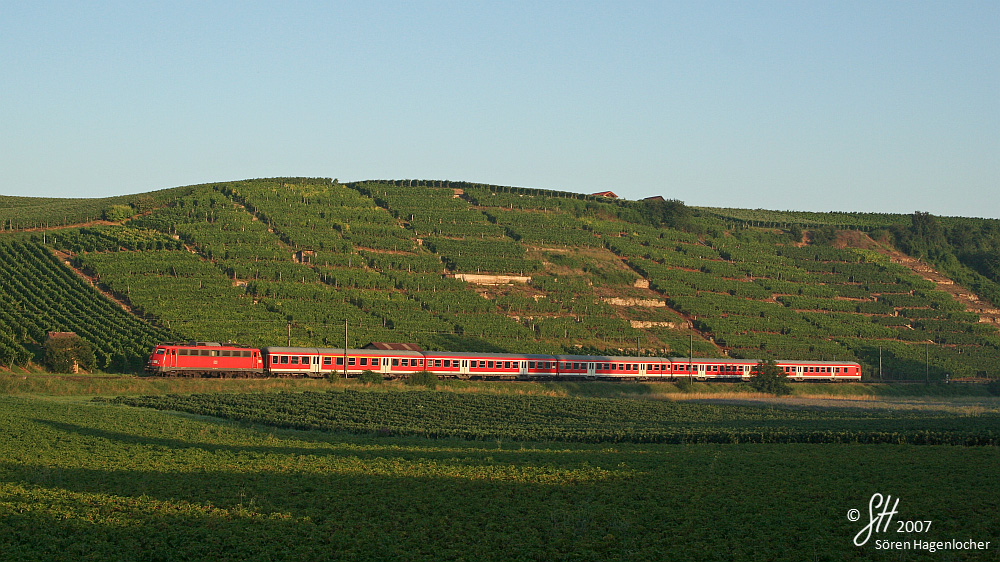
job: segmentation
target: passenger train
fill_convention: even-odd
[[[477,353],[463,352],[281,347],[249,348],[211,342],[162,343],[153,349],[146,367],[146,372],[171,376],[232,377],[299,377],[356,376],[365,371],[380,373],[386,378],[403,378],[420,371],[428,371],[442,378],[493,380],[629,380],[645,381],[690,378],[697,380],[749,380],[758,361],[751,360],[700,358]],[[861,367],[857,362],[833,361],[776,360],[791,381],[861,381]]]

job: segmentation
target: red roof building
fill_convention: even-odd
[[[618,197],[614,192],[610,191],[603,191],[601,192],[593,193],[592,195],[600,197],[613,198],[617,199]]]

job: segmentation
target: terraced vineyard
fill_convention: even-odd
[[[169,332],[149,324],[128,313],[117,304],[103,297],[55,259],[50,252],[38,244],[0,241],[0,299],[4,304],[0,309],[0,364],[25,365],[32,357],[29,347],[38,348],[45,340],[49,331],[73,331],[92,344],[99,369],[141,369],[143,356],[156,343],[170,338]]]
[[[164,330],[186,339],[234,341],[250,345],[342,345],[346,319],[349,345],[359,346],[371,341],[414,341],[429,349],[562,353],[578,351],[641,354],[859,360],[869,376],[913,379],[1000,374],[994,358],[1000,347],[998,332],[949,295],[888,257],[890,248],[858,233],[843,243],[804,243],[785,227],[835,226],[866,230],[907,222],[906,216],[839,213],[757,215],[725,209],[694,210],[675,205],[615,200],[569,193],[453,182],[376,181],[342,184],[329,179],[279,178],[193,186],[129,203],[124,224],[6,234],[73,254],[73,264]],[[6,362],[24,361],[24,333],[7,331],[0,342],[12,350]],[[989,279],[955,268],[978,287],[991,288]]]

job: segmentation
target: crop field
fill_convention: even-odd
[[[995,492],[996,446],[866,443],[635,443],[617,438],[617,431],[700,427],[702,432],[741,432],[750,426],[778,431],[925,431],[957,436],[996,429],[996,415],[947,416],[931,412],[813,411],[752,407],[509,395],[467,396],[446,392],[356,389],[352,391],[177,396],[101,401],[39,396],[0,396],[0,546],[5,560],[374,560],[899,560],[900,552],[877,549],[875,540],[991,541],[989,549],[903,552],[905,560],[996,560],[1000,501]],[[918,533],[876,532],[864,547],[852,542],[867,520],[849,521],[849,509],[865,512],[875,492],[900,499],[894,521],[931,521],[930,531]],[[322,429],[289,429],[325,403],[321,418],[337,422]],[[579,426],[592,442],[541,439],[568,435]],[[125,406],[121,401],[199,413],[188,414]],[[446,427],[486,431],[468,440]],[[629,415],[605,428],[608,418]]]
[[[798,443],[887,443],[904,444],[1000,445],[1000,415],[957,416],[950,413],[839,410],[815,412],[747,406],[698,404],[627,399],[458,394],[429,391],[404,392],[338,391],[323,392],[290,392],[266,394],[200,394],[185,396],[118,397],[113,403],[204,415],[283,428],[434,437],[459,437],[467,439],[528,441],[543,440],[600,443]]]

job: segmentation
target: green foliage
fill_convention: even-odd
[[[59,226],[68,226],[93,221],[101,218],[106,210],[113,206],[129,207],[128,216],[162,206],[193,190],[196,186],[190,186],[161,190],[147,193],[104,198],[56,198],[0,196],[0,231],[21,230],[33,228],[47,228]]]
[[[365,370],[359,375],[358,380],[363,383],[367,385],[379,385],[383,383],[384,379],[381,373],[377,373],[373,371],[369,370]]]
[[[836,409],[817,411],[610,398],[591,398],[438,392],[427,390],[377,392],[348,390],[327,392],[176,395],[114,398],[113,403],[200,414],[291,429],[337,431],[382,435],[414,435],[438,438],[531,441],[548,440],[597,443],[878,443],[1000,445],[1000,416],[995,414],[964,416],[936,412]],[[417,372],[410,380],[420,380]]]
[[[439,381],[437,375],[428,371],[420,371],[410,375],[406,380],[406,384],[414,386],[422,386],[435,389]]]
[[[693,211],[681,201],[676,199],[659,200],[654,198],[640,202],[642,206],[641,211],[651,225],[680,230],[689,230],[692,226],[691,220]]]
[[[632,202],[564,192],[441,181],[396,180],[344,184],[325,178],[275,178],[193,186],[169,192],[103,201],[99,211],[118,204],[137,216],[120,226],[79,227],[15,235],[76,254],[75,261],[133,310],[186,339],[236,341],[246,344],[342,345],[346,318],[351,347],[374,341],[416,341],[428,348],[525,352],[571,350],[578,344],[609,351],[642,347],[647,352],[687,354],[689,334],[699,355],[757,358],[856,359],[871,373],[872,350],[891,349],[894,377],[923,375],[923,363],[916,359],[926,341],[941,345],[930,352],[932,377],[1000,374],[991,358],[1000,347],[1000,335],[928,282],[874,250],[842,249],[820,243],[799,247],[783,232],[759,226],[833,233],[842,229],[903,228],[915,251],[934,249],[937,268],[987,299],[1000,300],[1000,286],[987,276],[1000,267],[992,252],[1000,238],[1000,221],[916,216],[690,209],[678,201]],[[0,330],[0,364],[24,364],[43,324],[16,316]],[[483,287],[441,275],[445,272],[530,275],[529,286]],[[103,338],[90,338],[99,362],[140,364],[147,349],[104,349]],[[667,307],[609,305],[612,296],[665,303]],[[26,210],[40,201],[12,198],[10,208]],[[23,277],[24,295],[40,288],[34,278]],[[60,223],[55,202],[43,224]],[[645,280],[656,294],[632,284]]]
[[[810,232],[812,244],[820,245],[830,245],[836,238],[837,229],[832,225],[825,225],[817,229],[811,230]]]
[[[96,361],[92,346],[80,336],[74,334],[48,338],[43,347],[44,351],[44,361],[51,371],[58,373],[71,373],[75,364],[87,370],[93,369]]]
[[[153,344],[171,339],[170,333],[136,317],[101,295],[54,257],[47,249],[32,243],[0,242],[0,289],[0,299],[5,304],[0,309],[0,334],[7,334],[0,338],[0,362],[22,364],[27,363],[24,346],[42,345],[49,331],[75,332],[92,345],[97,367],[105,370],[132,371],[141,369]]]
[[[107,221],[118,222],[124,221],[134,216],[135,212],[133,208],[127,205],[112,205],[103,211],[102,218]]]
[[[791,389],[787,380],[787,376],[783,369],[779,367],[773,359],[763,359],[753,368],[750,384],[755,391],[778,395],[787,395],[791,393]]]
[[[858,490],[860,477],[872,489],[889,489],[903,499],[899,513],[946,520],[952,537],[986,536],[1000,524],[995,504],[995,447],[870,446],[853,444],[696,444],[680,447],[646,444],[437,439],[395,436],[401,417],[356,434],[286,431],[258,423],[236,424],[146,409],[0,396],[0,458],[5,476],[0,485],[0,545],[6,558],[25,560],[93,559],[114,562],[157,556],[181,560],[321,560],[335,557],[351,560],[662,560],[693,561],[708,558],[740,560],[838,560],[878,558],[878,553],[860,551],[849,539],[862,527],[843,517],[847,507],[863,508],[871,492]],[[920,415],[908,422],[891,420],[911,415],[901,411],[868,418],[863,412],[846,411],[823,423],[832,431],[879,427],[887,417],[894,432],[903,423],[943,428],[947,416]],[[532,396],[506,404],[514,408],[489,421],[494,428],[525,413],[534,418],[549,401]],[[723,409],[718,413],[770,424],[784,423],[771,408]],[[788,540],[790,526],[813,529],[812,521],[826,521],[806,540]],[[363,410],[379,403],[374,396],[358,403],[360,419],[372,419]],[[714,407],[692,413],[691,424],[703,423]],[[435,413],[407,407],[411,422]],[[919,429],[901,430],[900,438],[917,437]]]

